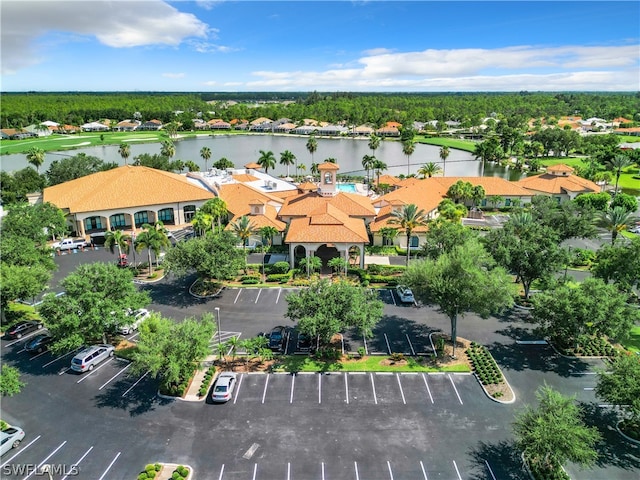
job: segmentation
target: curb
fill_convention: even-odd
[[[215,298],[219,296],[222,291],[225,287],[224,286],[220,288],[220,290],[215,293],[211,295],[203,296],[196,294],[192,292],[193,286],[198,282],[197,278],[189,287],[188,291],[190,295],[196,298],[200,299],[204,299]]]
[[[615,427],[617,432],[627,441],[633,444],[638,445],[640,446],[640,441],[632,438],[622,432],[619,427],[620,423],[622,423],[620,420],[616,425]]]
[[[509,401],[501,400],[490,395],[478,377],[475,372],[472,372],[473,376],[475,377],[487,397],[494,402],[506,405],[515,403],[516,399],[517,399],[515,393],[509,383],[506,379],[506,377],[498,365],[498,368],[504,380],[504,382],[511,392],[513,396],[513,399]],[[496,364],[497,366],[497,361]]]

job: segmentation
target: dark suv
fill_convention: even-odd
[[[286,335],[287,331],[285,326],[278,326],[273,328],[269,336],[269,348],[274,351],[283,352],[285,347]]]
[[[35,331],[43,328],[43,323],[36,321],[21,321],[12,326],[6,333],[7,337],[20,339],[25,335]]]

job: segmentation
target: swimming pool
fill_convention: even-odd
[[[354,183],[344,183],[340,184],[337,184],[337,189],[340,191],[350,193],[357,193],[356,187]]]

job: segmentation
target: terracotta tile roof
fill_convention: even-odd
[[[634,127],[630,128],[619,128],[615,130],[616,132],[623,133],[633,133],[640,132],[640,127]]]
[[[379,183],[381,184],[385,184],[395,186],[400,186],[402,181],[402,180],[397,177],[388,174],[384,174],[379,177]],[[378,183],[378,181],[376,178],[376,183]]]
[[[245,183],[255,181],[260,179],[250,174],[235,174],[237,175],[232,175],[232,178],[237,181]]]
[[[559,173],[563,172],[567,172],[571,173],[575,172],[573,168],[564,164],[558,164],[547,167],[547,172],[559,172]]]
[[[324,162],[318,165],[318,170],[339,170],[340,168],[338,165],[330,162]]]
[[[332,197],[322,197],[316,192],[310,192],[287,198],[279,213],[280,217],[296,217],[307,216],[309,212],[317,210],[322,204],[329,203],[345,214],[352,217],[375,217],[375,211],[368,198],[361,195],[341,192]]]
[[[368,243],[369,239],[365,225],[362,220],[351,218],[347,215],[328,203],[326,203],[312,212],[310,216],[302,218],[295,218],[290,222],[285,241],[289,242],[338,243],[348,242],[359,243]]]
[[[300,192],[297,190],[286,190],[282,191],[273,191],[269,192],[269,195],[276,197],[280,199],[286,199],[286,198],[294,196],[299,195]]]
[[[229,224],[225,228],[225,230],[233,230],[232,224],[236,222],[240,218],[245,215],[249,216],[250,221],[254,226],[257,229],[267,226],[271,226],[275,228],[280,232],[283,232],[286,228],[286,223],[283,222],[277,219],[277,212],[275,208],[269,205],[266,205],[264,214],[251,215],[247,212],[238,215],[234,215],[230,220]]]
[[[254,162],[251,162],[244,165],[244,167],[248,169],[261,169],[262,167],[262,166]]]
[[[318,186],[318,185],[312,182],[307,181],[298,185],[298,189],[301,191],[312,191],[317,190]]]
[[[220,193],[220,198],[225,201],[228,210],[234,217],[238,217],[250,214],[250,206],[248,201],[253,199],[263,201],[269,205],[281,205],[284,201],[280,198],[263,192],[251,186],[241,183],[221,184]]]
[[[126,165],[113,169],[93,174],[50,187],[45,188],[43,194],[43,201],[52,203],[62,209],[69,209],[70,213],[106,210],[113,210],[150,205],[155,205],[202,200],[214,198],[213,193],[192,183],[184,176],[147,167]]]
[[[404,230],[397,224],[390,223],[391,220],[395,218],[392,213],[394,210],[394,205],[387,205],[382,207],[378,213],[376,220],[369,225],[369,230],[373,233],[379,232],[383,228],[387,227],[394,228],[398,229],[399,232],[404,232]],[[426,226],[420,226],[413,229],[413,232],[420,233],[426,232],[429,228],[425,225]]]
[[[274,121],[270,119],[265,117],[259,117],[251,122],[250,121],[251,125],[259,125],[263,123],[270,123]]]
[[[520,186],[533,192],[539,192],[549,194],[564,194],[568,192],[591,192],[596,193],[601,191],[601,188],[595,183],[577,176],[576,175],[562,176],[546,173],[540,175],[524,178],[517,182]]]

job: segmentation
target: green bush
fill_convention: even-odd
[[[247,277],[242,280],[242,284],[245,285],[252,285],[259,284],[260,282],[260,278],[252,277]]]
[[[280,261],[272,265],[270,265],[270,272],[268,273],[275,274],[286,274],[290,271],[290,266],[288,262],[284,261]]]
[[[406,266],[402,265],[385,265],[371,264],[367,266],[367,272],[372,275],[386,275],[401,274],[406,271]]]
[[[369,281],[372,283],[385,283],[396,282],[396,284],[398,280],[396,277],[388,275],[369,275]]]
[[[479,380],[483,385],[498,384],[504,380],[498,366],[487,348],[478,344],[473,342],[466,352],[472,364],[474,370]]]
[[[179,465],[176,469],[176,470],[181,476],[185,478],[188,476],[189,472],[187,468],[181,465]]]
[[[588,249],[583,249],[577,248],[571,250],[572,256],[570,265],[574,267],[586,266],[590,266],[595,260],[597,255],[596,252]]]
[[[176,471],[174,471],[171,478],[173,479],[171,480],[182,480],[182,475]]]
[[[140,473],[137,478],[137,480],[147,480],[154,477],[149,477],[146,471],[141,473]],[[154,475],[155,477],[155,472]]]
[[[271,274],[266,277],[266,281],[269,282],[280,282],[283,280],[287,281],[292,278],[291,277],[291,273],[287,273],[283,274]]]

